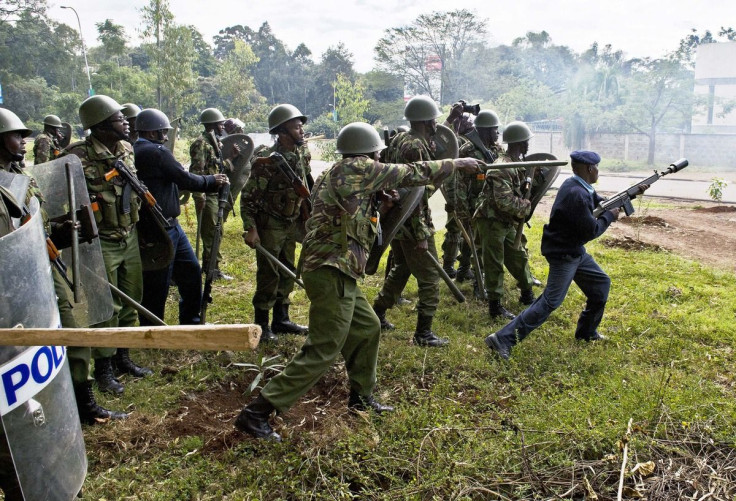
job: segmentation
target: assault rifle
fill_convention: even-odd
[[[144,203],[158,223],[164,228],[169,227],[169,222],[164,216],[159,205],[148,189],[129,169],[125,163],[118,159],[114,164],[112,169],[103,175],[108,182],[115,177],[120,176],[124,182],[123,193],[123,202],[124,210],[130,211],[130,190],[135,191]]]
[[[209,135],[210,141],[215,151],[215,155],[216,163],[218,167],[218,173],[223,174],[227,171],[226,170],[224,160],[220,146],[220,143],[215,135],[214,130],[210,130]],[[229,204],[233,211],[233,215],[235,215],[234,208],[234,200],[231,193],[229,191],[229,186],[227,200]],[[219,198],[219,192],[218,194],[218,200]]]
[[[214,233],[208,261],[204,263],[204,267],[203,272],[205,276],[200,314],[200,320],[202,324],[205,324],[207,308],[212,301],[212,283],[217,272],[217,262],[219,251],[224,229],[225,210],[229,203],[230,199],[230,186],[228,182],[218,189],[218,204],[217,221]],[[217,156],[220,160],[221,174],[223,170],[222,156],[219,144],[212,133],[213,143]]]
[[[640,194],[640,188],[643,186],[649,186],[665,175],[677,172],[688,166],[688,159],[682,158],[673,163],[663,172],[659,173],[655,170],[653,175],[616,194],[610,198],[600,203],[594,210],[593,214],[596,218],[606,211],[621,208],[623,208],[627,217],[633,214],[635,210],[631,202],[636,196]]]
[[[306,222],[311,213],[310,191],[308,187],[300,177],[295,172],[283,156],[277,152],[273,152],[267,157],[263,157],[257,158],[254,162],[254,166],[276,166],[291,184],[294,191],[298,196],[304,200],[300,207],[300,216],[303,222]]]
[[[498,158],[483,142],[477,130],[478,129],[473,128],[472,130],[465,134],[465,137],[475,146],[481,151],[487,163],[492,164]]]

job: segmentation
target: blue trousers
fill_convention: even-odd
[[[587,299],[586,305],[579,318],[575,335],[579,339],[590,339],[595,333],[602,319],[610,288],[610,279],[589,254],[585,253],[578,257],[567,256],[563,257],[547,258],[549,265],[549,274],[545,290],[530,306],[509,323],[496,333],[499,340],[507,346],[512,346],[523,339],[532,331],[544,323],[547,319],[562,303],[573,280],[585,295]]]
[[[177,221],[172,227],[167,230],[173,244],[175,251],[174,259],[168,268],[143,272],[143,295],[142,304],[160,319],[164,319],[165,305],[171,278],[175,281],[180,295],[179,306],[179,325],[199,324],[202,295],[202,286],[201,269],[188,238]],[[141,315],[140,320],[141,325],[150,325],[152,324]]]

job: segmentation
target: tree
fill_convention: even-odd
[[[375,47],[376,59],[378,68],[402,77],[408,91],[417,94],[426,94],[443,104],[451,102],[460,78],[457,68],[458,62],[462,60],[468,49],[483,41],[486,34],[486,20],[477,18],[475,14],[464,9],[447,12],[435,12],[425,15],[421,15],[409,26],[387,29]]]
[[[618,116],[621,121],[638,132],[647,135],[649,139],[648,164],[653,165],[657,131],[667,128],[682,131],[686,129],[691,116],[694,99],[693,89],[694,81],[694,74],[684,67],[676,57],[656,59],[646,58],[635,62],[632,66],[632,75],[622,83],[623,105],[618,108]]]
[[[364,115],[369,107],[369,102],[364,96],[364,87],[358,82],[353,82],[347,77],[339,73],[335,84],[336,104],[336,109],[338,116],[338,120],[341,126],[354,122],[361,122],[365,121]]]
[[[111,19],[106,19],[105,21],[96,23],[98,34],[98,39],[102,45],[104,50],[103,59],[114,58],[119,62],[120,58],[125,55],[128,38],[122,25],[115,24]]]
[[[322,55],[320,63],[314,69],[312,73],[312,88],[310,93],[310,97],[312,109],[311,113],[317,115],[330,111],[336,106],[336,88],[338,74],[352,82],[354,81],[356,74],[353,68],[352,55],[342,43],[334,47],[329,47]]]
[[[266,101],[257,91],[252,78],[247,75],[250,68],[257,63],[258,59],[253,52],[248,44],[241,40],[235,40],[232,48],[219,66],[215,80],[215,84],[220,96],[224,97],[220,109],[227,115],[243,118],[247,120],[256,118],[252,116],[254,111],[263,112],[262,106]]]
[[[156,91],[158,108],[162,108],[162,82],[161,73],[164,63],[166,55],[164,51],[163,44],[166,28],[170,26],[173,22],[174,16],[170,9],[168,0],[150,0],[149,4],[141,9],[143,25],[141,33],[144,40],[153,40],[152,44],[147,45],[147,50],[151,58],[155,65],[154,70],[157,76],[157,82]]]

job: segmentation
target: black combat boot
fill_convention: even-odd
[[[269,311],[256,308],[254,314],[254,323],[260,326],[262,330],[260,341],[265,342],[275,342],[279,339],[272,331],[269,325]]]
[[[272,331],[277,334],[307,334],[308,330],[307,326],[297,324],[291,321],[289,317],[289,304],[285,304],[277,300],[273,308],[273,319],[271,326]]]
[[[109,410],[102,407],[96,403],[91,383],[91,381],[85,381],[85,382],[74,385],[74,389],[80,420],[84,424],[92,425],[96,423],[105,421],[126,419],[130,416],[127,413]]]
[[[497,335],[497,333],[493,333],[485,338],[484,342],[489,349],[497,353],[502,359],[506,360],[510,360],[511,347],[508,346],[501,342]]]
[[[94,364],[94,370],[93,374],[100,390],[101,391],[117,395],[122,394],[124,390],[124,385],[114,377],[113,372],[112,365],[110,356],[105,358],[96,358]]]
[[[457,272],[454,266],[455,259],[449,259],[449,257],[443,257],[443,269],[447,274],[451,278],[456,278]]]
[[[534,302],[535,298],[534,294],[531,288],[527,290],[522,290],[521,292],[519,302],[525,305],[530,305]]]
[[[496,300],[489,300],[489,315],[492,320],[500,317],[511,320],[515,318],[514,314],[504,308],[501,303],[497,298]]]
[[[395,329],[395,325],[391,323],[387,320],[385,315],[386,311],[385,309],[380,309],[373,306],[374,311],[379,318],[381,329],[382,331],[393,330]]]
[[[281,436],[272,429],[268,421],[271,414],[275,409],[271,403],[260,395],[248,405],[242,409],[235,422],[235,427],[242,431],[260,439],[266,438],[277,442],[281,442]]]
[[[111,362],[112,362],[113,371],[116,376],[123,374],[128,374],[134,377],[141,378],[154,374],[152,370],[146,367],[137,366],[130,358],[130,350],[126,348],[118,348],[116,353],[113,357]]]
[[[414,343],[420,346],[435,347],[441,347],[447,345],[450,341],[446,338],[439,338],[431,329],[433,320],[432,316],[419,315],[417,321],[416,331],[414,335]]]
[[[457,273],[455,279],[457,282],[461,283],[467,280],[474,280],[475,276],[470,265],[466,265],[458,267]]]
[[[395,407],[384,405],[375,400],[371,395],[367,396],[361,396],[355,390],[351,390],[349,397],[348,408],[352,411],[360,411],[364,412],[370,410],[372,410],[378,414],[381,414],[385,412],[393,412]]]

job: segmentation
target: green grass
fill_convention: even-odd
[[[613,280],[612,290],[601,330],[611,341],[584,345],[573,340],[575,323],[585,298],[574,285],[562,307],[540,328],[514,349],[511,361],[504,363],[487,351],[482,338],[502,325],[488,320],[485,306],[472,300],[458,305],[444,285],[434,330],[452,340],[446,349],[421,349],[410,343],[416,316],[410,306],[390,309],[387,316],[398,328],[382,336],[376,397],[398,408],[391,416],[351,416],[345,409],[347,390],[342,362],[337,364],[317,387],[291,411],[275,420],[285,438],[282,444],[266,443],[244,437],[233,429],[232,420],[252,396],[242,394],[256,373],[229,364],[236,362],[259,364],[262,358],[280,354],[282,364],[301,347],[302,337],[285,337],[278,345],[261,347],[255,352],[229,353],[134,351],[134,357],[156,369],[154,377],[128,383],[124,396],[113,399],[100,395],[100,401],[109,408],[134,410],[131,421],[84,428],[90,466],[83,499],[181,500],[186,499],[543,499],[568,490],[571,484],[547,482],[545,491],[539,483],[596,460],[596,474],[578,469],[577,482],[586,475],[599,495],[615,499],[621,456],[618,444],[632,419],[638,431],[631,443],[630,464],[647,461],[650,441],[680,428],[706,426],[712,439],[733,445],[736,408],[734,382],[736,298],[733,275],[666,253],[623,251],[592,242],[587,248]],[[235,282],[216,284],[208,318],[216,323],[252,322],[255,266],[254,251],[242,244],[240,218],[231,218],[226,226],[224,271],[237,277]],[[539,252],[542,222],[536,221],[529,233],[532,272],[544,282],[548,267]],[[307,324],[308,300],[299,288],[293,296],[292,318]],[[367,277],[362,286],[370,301],[378,294],[382,269],[377,276]],[[507,275],[507,308],[519,312],[518,293]],[[195,228],[191,205],[180,218],[191,235]],[[173,291],[167,306],[167,321],[175,324],[176,306]],[[416,302],[416,282],[410,280],[405,296]],[[199,415],[206,427],[180,426]],[[469,283],[460,287],[472,297]]]

